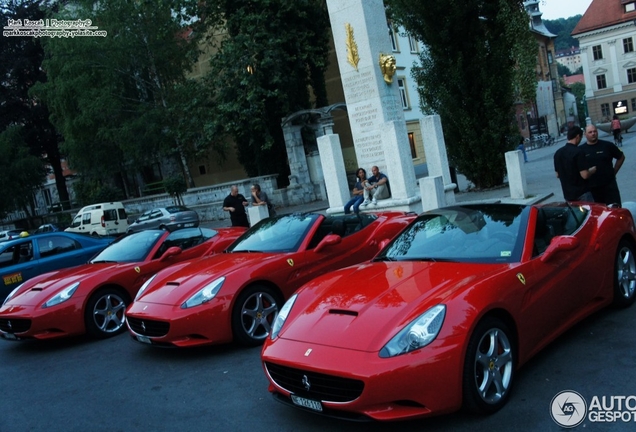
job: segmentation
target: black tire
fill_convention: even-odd
[[[130,302],[127,295],[115,288],[103,288],[93,293],[87,303],[84,316],[86,331],[90,336],[100,339],[108,338],[120,333],[125,330],[125,311]]]
[[[631,306],[634,302],[636,298],[636,257],[634,254],[634,247],[632,243],[623,239],[619,243],[616,253],[614,275],[614,287],[613,306],[623,308]]]
[[[241,344],[247,346],[257,346],[263,343],[269,335],[276,316],[282,305],[283,300],[276,291],[266,286],[260,285],[253,285],[248,287],[240,293],[234,305],[232,313],[232,327],[234,339]]]
[[[501,320],[494,317],[485,317],[476,327],[470,338],[467,349],[463,374],[463,405],[467,411],[478,414],[491,414],[502,408],[508,402],[514,381],[516,361],[516,348],[513,334],[507,325]]]

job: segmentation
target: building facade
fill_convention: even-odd
[[[636,109],[636,53],[635,49],[636,37],[636,0],[593,0],[583,16],[571,34],[580,41],[581,59],[585,81],[588,113],[593,123],[602,123],[610,121],[614,114],[622,118],[634,117]]]

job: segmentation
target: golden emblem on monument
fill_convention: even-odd
[[[354,67],[357,72],[359,67],[357,66],[359,61],[358,48],[354,38],[354,32],[352,27],[349,23],[345,23],[346,35],[347,59],[348,63]]]
[[[379,63],[380,67],[384,80],[387,84],[391,84],[393,76],[396,71],[396,60],[394,56],[380,53]]]

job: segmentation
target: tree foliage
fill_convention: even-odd
[[[502,184],[505,171],[504,153],[516,147],[517,141],[509,138],[518,135],[514,123],[514,103],[521,100],[531,100],[535,98],[536,80],[534,74],[537,46],[529,30],[529,19],[521,0],[431,0],[424,2],[416,0],[387,0],[388,12],[393,19],[404,26],[409,33],[423,42],[427,48],[420,55],[421,66],[414,69],[413,75],[418,84],[423,112],[440,114],[450,161],[478,188],[487,188]]]
[[[60,143],[62,138],[50,122],[48,107],[41,101],[29,95],[29,91],[35,84],[46,82],[46,73],[41,67],[44,54],[40,39],[32,37],[1,37],[0,42],[0,74],[3,78],[0,82],[0,133],[15,125],[22,126],[22,138],[30,153],[43,163],[48,163],[52,168],[55,178],[59,199],[67,209],[69,205],[69,197],[61,164]],[[35,21],[46,17],[40,0],[6,0],[0,2],[0,22],[6,25],[9,19],[16,20],[28,19]]]
[[[582,15],[576,15],[568,18],[560,18],[556,20],[542,20],[548,30],[558,36],[555,40],[555,50],[558,51],[568,49],[572,47],[579,47],[579,41],[570,35],[582,17]]]
[[[325,4],[323,0],[209,0],[207,4],[207,23],[221,36],[217,38],[216,51],[211,60],[211,71],[206,81],[210,94],[214,94],[214,134],[233,138],[237,145],[239,160],[249,176],[278,173],[280,182],[287,183],[287,155],[280,123],[283,118],[298,110],[310,108],[310,87],[318,107],[327,104],[324,77],[329,47],[329,22]]]
[[[580,125],[585,125],[586,123],[585,119],[586,115],[585,96],[585,84],[581,83],[575,83],[570,86],[572,92],[576,98],[577,109],[578,115],[578,120]]]
[[[17,209],[24,210],[28,215],[33,216],[33,193],[41,186],[45,179],[46,171],[40,157],[30,154],[26,141],[28,132],[26,127],[13,125],[8,127],[0,136],[0,183],[0,216]]]
[[[173,157],[191,183],[187,168],[187,160],[208,150],[212,144],[205,136],[205,127],[211,105],[200,84],[185,77],[199,54],[197,35],[186,25],[197,11],[197,2],[193,0],[170,0],[142,1],[110,0],[106,2],[82,0],[73,8],[65,9],[54,16],[63,19],[89,19],[102,30],[108,33],[106,37],[56,38],[45,41],[47,58],[44,64],[50,80],[35,90],[50,106],[53,121],[64,134],[66,147],[75,168],[88,178],[104,179],[120,172],[148,165],[167,157]]]

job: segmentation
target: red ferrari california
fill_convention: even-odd
[[[217,230],[194,228],[189,228],[171,232],[163,230],[147,230],[128,235],[117,240],[93,258],[89,263],[69,269],[47,273],[31,279],[20,285],[9,295],[0,309],[0,337],[7,340],[34,339],[49,339],[87,333],[100,339],[115,335],[124,329],[125,309],[145,281],[161,269],[184,260],[222,251],[244,232],[245,228],[225,228]]]
[[[370,260],[379,250],[379,242],[395,237],[417,215],[398,212],[345,216],[328,216],[307,213],[287,215],[265,219],[250,229],[222,254],[183,263],[160,272],[141,288],[135,300],[126,312],[127,324],[133,338],[140,342],[160,346],[187,347],[228,342],[234,339],[246,345],[259,345],[267,337],[276,314],[283,303],[298,287],[320,274],[346,266]]]
[[[455,206],[423,213],[368,263],[328,273],[306,284],[283,305],[262,350],[263,366],[275,399],[295,407],[340,418],[387,420],[409,419],[451,412],[463,406],[472,412],[491,413],[501,408],[509,398],[518,368],[556,337],[588,315],[610,304],[625,308],[634,302],[636,285],[635,232],[632,215],[625,209],[613,209],[602,205],[558,203],[532,206],[493,204]]]

